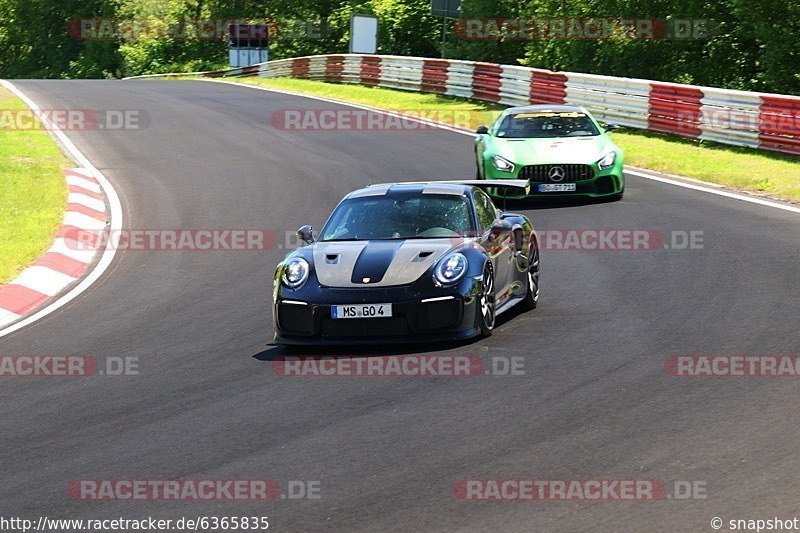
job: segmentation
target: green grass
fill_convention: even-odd
[[[612,133],[615,142],[625,151],[625,160],[628,165],[691,178],[794,201],[800,201],[800,157],[687,139],[680,137],[626,129]],[[448,116],[457,117],[457,126],[473,128],[489,123],[504,107],[465,99],[380,88],[328,83],[290,78],[241,78],[234,81],[272,88],[321,96],[396,111],[439,111],[442,121],[447,121]]]
[[[23,269],[31,264],[48,249],[62,222],[66,207],[67,189],[63,172],[71,163],[61,152],[54,140],[43,130],[21,130],[5,128],[0,124],[0,284],[14,279]],[[0,88],[0,110],[25,110],[25,104],[5,89]]]
[[[688,139],[660,134],[624,130],[613,134],[615,140],[625,151],[626,163],[634,166],[696,179],[794,201],[800,200],[800,158],[793,156]]]

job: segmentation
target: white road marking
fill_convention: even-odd
[[[624,173],[675,186],[708,193],[737,200],[796,213],[800,213],[800,207],[795,206],[752,196],[742,193],[736,193],[716,188],[650,174],[626,168]],[[330,98],[265,87],[218,79],[203,79],[198,81],[229,84],[244,87],[317,100],[342,105],[392,116],[398,115],[390,111]],[[404,120],[412,121],[436,127],[441,129],[474,137],[474,133],[464,129],[444,125],[429,121],[403,116]]]
[[[34,314],[16,322],[12,325],[0,330],[0,338],[8,335],[51,314],[87,291],[103,274],[110,266],[116,253],[115,247],[107,247],[103,253],[94,269],[70,291]],[[110,208],[110,231],[118,232],[122,228],[123,218],[121,203],[118,195],[112,184],[108,180],[88,159],[67,136],[64,132],[52,124],[49,130],[69,153],[88,174],[98,181],[106,195]],[[25,102],[32,110],[36,111],[40,109],[38,105],[7,80],[0,80],[1,84]],[[86,180],[80,180],[92,185],[97,186]]]
[[[800,213],[800,207],[739,193],[728,191],[720,188],[716,188],[689,182],[641,172],[641,171],[626,169],[625,173],[639,177],[672,185],[685,188],[704,192],[737,200],[796,213]]]

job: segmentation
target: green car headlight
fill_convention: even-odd
[[[613,151],[604,155],[597,163],[600,170],[604,170],[609,168],[613,166],[615,162],[617,153]]]
[[[502,157],[498,155],[493,155],[492,160],[493,166],[498,170],[508,172],[513,172],[515,167],[513,163]]]

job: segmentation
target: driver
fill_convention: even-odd
[[[383,218],[385,222],[384,226],[387,230],[388,238],[406,238],[413,237],[416,233],[416,228],[415,217],[411,213],[406,201],[402,200],[396,200],[392,205],[388,212],[378,214],[379,218]]]

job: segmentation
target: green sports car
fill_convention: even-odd
[[[484,126],[478,127],[475,148],[478,179],[520,179],[530,181],[529,197],[572,196],[576,195],[596,198],[621,199],[624,192],[623,151],[612,142],[607,132],[618,128],[611,124],[601,125],[585,108],[571,105],[533,105],[506,109],[491,127]]]

